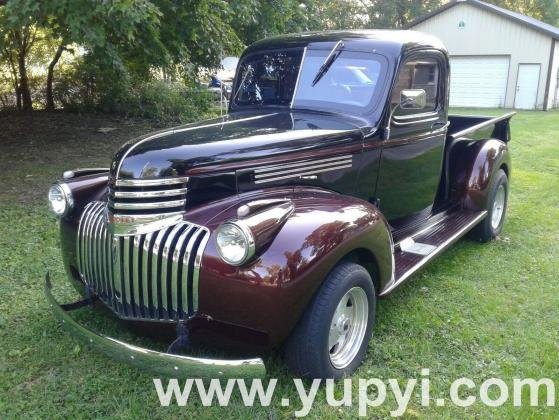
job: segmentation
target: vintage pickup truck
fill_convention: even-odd
[[[510,114],[496,118],[448,115],[449,62],[446,50],[438,39],[412,31],[339,31],[281,36],[256,42],[245,50],[238,65],[227,116],[156,132],[128,142],[116,153],[109,168],[67,170],[48,192],[51,208],[59,216],[63,259],[70,280],[85,297],[81,301],[60,306],[54,298],[48,273],[44,290],[55,314],[72,333],[113,357],[167,376],[216,377],[260,377],[266,372],[260,355],[268,349],[280,348],[294,373],[305,377],[340,378],[353,373],[364,358],[373,333],[377,298],[387,295],[466,233],[483,242],[499,235],[505,218],[511,165],[508,147]],[[171,328],[176,337],[166,352],[142,348],[94,332],[77,323],[68,313],[96,301],[126,323],[163,331]],[[253,350],[252,358],[225,360],[183,355],[198,338],[217,347],[241,342]]]

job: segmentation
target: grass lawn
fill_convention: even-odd
[[[521,112],[513,118],[511,148],[513,163],[508,216],[501,239],[483,245],[463,239],[400,289],[379,303],[378,320],[365,362],[355,375],[353,407],[331,408],[326,404],[324,387],[319,390],[310,416],[325,418],[353,417],[357,415],[357,378],[420,379],[421,368],[430,368],[431,406],[422,407],[417,387],[404,416],[452,418],[475,417],[559,417],[559,408],[544,407],[542,394],[539,407],[513,407],[511,398],[503,407],[489,408],[478,402],[467,408],[454,407],[448,399],[450,383],[460,377],[470,377],[478,387],[486,378],[499,377],[511,387],[513,378],[552,378],[559,390],[559,112]],[[270,407],[243,407],[238,392],[228,408],[202,406],[196,397],[185,407],[160,407],[151,375],[119,364],[79,344],[56,324],[43,297],[44,272],[50,270],[58,286],[58,296],[69,300],[76,296],[65,282],[59,249],[56,219],[49,212],[45,198],[48,185],[67,168],[107,165],[111,155],[124,140],[151,129],[147,122],[114,120],[108,117],[50,114],[35,114],[31,116],[0,115],[0,134],[2,186],[0,199],[0,417],[32,416],[37,417],[226,417],[291,418],[300,405],[291,377],[277,356],[267,356],[268,378],[279,378],[276,397]],[[90,316],[85,308],[79,316],[112,332],[121,331],[132,342],[135,337],[102,315]],[[369,416],[386,417],[397,406],[389,391],[389,399],[382,407],[368,409]],[[503,110],[457,111],[499,115]],[[291,399],[292,407],[281,407],[282,396]],[[117,128],[106,134],[96,131],[100,126]],[[446,398],[446,405],[438,408],[435,403],[436,398]]]

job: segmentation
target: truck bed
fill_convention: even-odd
[[[463,115],[448,115],[449,126],[447,136],[450,141],[464,138],[469,140],[495,138],[507,142],[510,140],[509,121],[516,112],[511,112],[498,117]]]

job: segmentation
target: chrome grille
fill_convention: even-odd
[[[127,236],[115,236],[107,229],[106,214],[106,202],[92,202],[87,205],[79,223],[77,242],[78,268],[83,279],[93,292],[114,311],[124,318],[174,321],[188,318],[197,310],[199,274],[202,254],[209,237],[209,231],[204,227],[183,221],[151,233]]]
[[[189,177],[174,177],[176,178],[144,179],[118,179],[110,184],[109,189],[108,199],[109,208],[113,214],[127,213],[136,214],[139,212],[144,213],[170,213],[184,210],[186,199],[187,189],[186,184]]]

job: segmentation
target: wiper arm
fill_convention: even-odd
[[[344,43],[340,39],[330,52],[327,57],[323,63],[320,67],[312,82],[312,88],[316,85],[326,73],[334,62],[338,57],[344,47]]]
[[[245,82],[249,75],[250,74],[254,71],[253,70],[252,66],[247,66],[247,68],[243,77],[240,83],[238,88],[232,97],[230,101],[233,104],[238,95],[240,91],[243,87]]]

